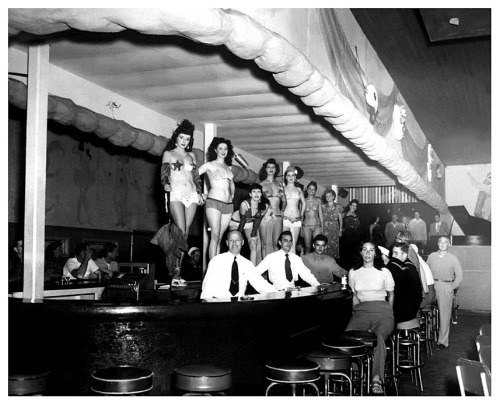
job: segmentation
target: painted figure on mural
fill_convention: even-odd
[[[59,185],[64,182],[65,154],[65,149],[59,141],[52,141],[47,145],[46,177],[47,181],[46,186],[46,203],[45,208],[46,222],[56,217],[54,216],[60,213],[61,205],[61,198],[58,189]]]
[[[78,187],[80,192],[79,194],[77,206],[77,220],[79,224],[93,226],[89,212],[88,193],[89,189],[95,185],[96,179],[94,172],[92,169],[92,156],[90,146],[87,141],[81,141],[78,145],[73,148],[73,153],[79,156],[79,168],[74,170],[74,184]]]
[[[125,155],[118,155],[116,160],[115,173],[115,186],[113,194],[113,200],[116,217],[117,219],[116,226],[123,227],[127,225],[128,201],[128,179],[130,175],[128,169],[130,157]]]
[[[467,171],[467,175],[470,177],[472,185],[479,190],[477,198],[476,205],[474,211],[474,216],[485,219],[491,222],[491,172],[488,173],[482,182],[478,180],[474,177],[470,171]]]

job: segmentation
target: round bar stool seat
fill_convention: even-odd
[[[358,340],[362,342],[366,347],[373,348],[377,343],[377,337],[375,333],[367,331],[350,330],[342,333],[342,337],[344,337]]]
[[[353,357],[365,356],[366,352],[364,343],[363,343],[358,340],[341,336],[343,337],[338,337],[330,338],[324,341],[322,345],[329,348],[341,350],[349,354]]]
[[[349,385],[349,395],[352,395],[352,381],[349,375],[343,371],[349,371],[351,367],[351,357],[348,353],[337,349],[321,348],[312,351],[306,354],[307,359],[318,364],[320,368],[320,374],[324,376],[325,390],[323,395],[327,396],[331,393],[330,388],[330,377],[335,376],[342,376]]]
[[[410,329],[419,328],[420,326],[420,322],[419,318],[415,318],[408,321],[397,323],[396,327],[398,330],[401,329]]]
[[[191,393],[214,393],[226,391],[232,387],[232,370],[228,367],[221,365],[210,363],[192,363],[176,368],[174,372],[174,383],[176,388]]]
[[[292,395],[296,396],[296,389],[297,385],[311,386],[315,392],[315,394],[319,396],[319,390],[315,383],[320,379],[319,364],[308,360],[301,359],[295,361],[273,362],[266,365],[266,378],[271,382],[267,388],[265,395],[267,396],[272,387],[282,384],[291,386],[292,390]]]
[[[49,372],[29,372],[25,373],[17,373],[9,374],[8,395],[17,395],[21,396],[26,395],[38,395],[42,393],[46,390],[47,378]]]
[[[367,351],[366,346],[362,341],[348,337],[342,336],[338,337],[329,338],[322,343],[323,346],[332,349],[336,349],[344,351],[351,355],[352,360],[356,363],[359,370],[359,377],[351,377],[351,380],[355,383],[359,382],[361,385],[360,392],[361,396],[363,394],[364,368],[364,360],[368,360],[368,355]],[[351,365],[351,376],[353,370]]]
[[[152,389],[153,385],[153,372],[149,370],[129,365],[120,365],[94,371],[91,375],[91,390],[97,393],[105,395],[134,395],[146,393]]]

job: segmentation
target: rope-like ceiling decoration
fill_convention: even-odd
[[[40,35],[62,31],[72,28],[84,31],[105,32],[117,32],[129,29],[152,35],[180,35],[202,43],[213,45],[224,45],[237,56],[243,59],[253,59],[259,67],[272,73],[276,81],[298,97],[318,115],[321,116],[346,138],[360,149],[371,159],[379,163],[395,175],[400,183],[422,200],[442,213],[449,211],[447,205],[438,193],[425,183],[411,165],[403,159],[373,129],[369,122],[354,106],[351,101],[344,97],[328,79],[320,73],[300,51],[278,34],[267,29],[245,14],[234,10],[208,9],[199,9],[189,11],[180,9],[16,9],[9,9],[9,34],[23,31]]]

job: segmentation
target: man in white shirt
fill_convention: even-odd
[[[314,287],[320,285],[318,281],[311,272],[304,264],[301,258],[297,255],[290,252],[293,244],[293,238],[290,231],[283,231],[280,236],[278,243],[282,250],[268,254],[259,264],[256,268],[258,274],[262,274],[268,271],[269,279],[276,289],[280,290],[284,290],[288,288],[295,288],[295,283],[300,275],[303,281]]]
[[[244,242],[242,234],[237,230],[228,231],[227,242],[230,251],[215,256],[209,263],[202,285],[201,299],[218,298],[244,297],[248,282],[260,293],[274,292],[278,290],[267,282],[256,270],[252,262],[240,255],[241,248]]]
[[[416,210],[414,213],[414,218],[410,221],[408,226],[408,230],[411,234],[413,238],[413,242],[417,244],[420,243],[422,244],[422,247],[426,245],[427,241],[427,229],[425,221],[420,217],[420,212]]]
[[[71,279],[92,279],[97,278],[97,274],[102,272],[91,258],[92,252],[89,245],[85,243],[78,243],[74,252],[74,256],[68,259],[63,269],[63,276],[68,277]]]

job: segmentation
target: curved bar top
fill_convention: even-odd
[[[25,366],[36,366],[51,372],[48,395],[90,395],[87,378],[94,370],[121,364],[131,364],[152,370],[154,374],[154,386],[151,395],[164,395],[177,394],[170,382],[175,367],[194,362],[212,362],[229,366],[232,370],[233,382],[232,395],[263,395],[265,391],[265,364],[270,360],[295,357],[319,345],[326,335],[339,334],[344,330],[350,318],[352,309],[352,294],[350,290],[341,290],[339,283],[323,286],[325,291],[319,291],[315,288],[303,288],[297,291],[257,295],[251,300],[203,302],[199,300],[184,300],[173,291],[164,291],[156,297],[139,302],[123,302],[52,299],[37,303],[23,303],[21,299],[9,298],[9,368],[18,370]]]

